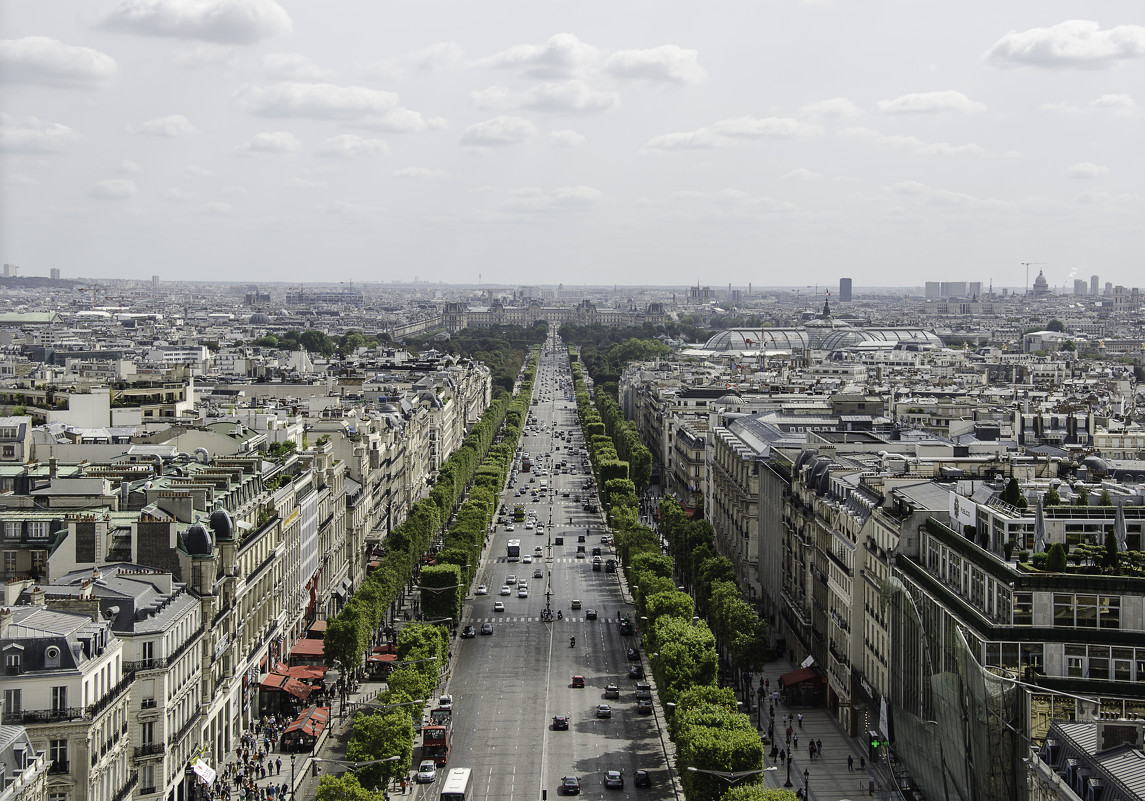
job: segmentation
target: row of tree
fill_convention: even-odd
[[[769,790],[764,783],[764,751],[762,739],[746,714],[740,713],[733,689],[718,687],[720,645],[716,633],[744,666],[758,666],[766,656],[767,630],[752,610],[740,598],[734,582],[728,583],[723,563],[714,562],[715,554],[702,553],[705,568],[696,576],[704,580],[704,607],[712,627],[698,615],[692,596],[676,587],[674,559],[663,551],[658,534],[639,523],[639,502],[633,482],[627,478],[630,464],[619,458],[615,442],[607,434],[599,408],[591,406],[575,348],[569,349],[580,422],[608,505],[609,520],[630,591],[633,595],[661,701],[668,704],[669,735],[676,745],[677,767],[688,801],[715,801],[722,798],[738,801],[789,801],[795,797],[789,790]],[[684,519],[682,530],[695,541],[703,540],[703,527],[686,520],[678,503],[667,498],[663,504],[674,534],[680,535],[677,514]],[[758,771],[734,789],[713,771]],[[613,425],[614,436],[624,438],[628,432],[625,426]]]
[[[387,536],[380,567],[370,574],[336,618],[328,622],[325,638],[325,657],[328,665],[339,664],[345,677],[359,668],[386,614],[419,572],[423,586],[440,587],[441,591],[423,590],[423,616],[431,620],[443,618],[459,619],[461,602],[485,541],[484,537],[495,511],[496,488],[503,482],[520,436],[535,375],[538,353],[533,351],[518,398],[505,395],[498,397],[439,471],[439,477],[428,497],[414,504],[408,517]],[[437,675],[449,653],[446,627],[410,624],[403,628],[396,647],[399,666],[388,678],[389,690],[381,697],[382,704],[400,704],[429,697],[437,683]],[[420,705],[410,704],[395,715],[393,711],[355,717],[350,759],[361,762],[396,755],[401,759],[371,767],[360,774],[363,787],[380,788],[387,780],[405,775],[413,751],[405,752],[406,735],[397,733],[408,729],[411,744],[413,715],[420,716]],[[437,558],[443,564],[425,569],[420,566],[434,539],[453,518]],[[461,502],[471,484],[476,486],[468,499]]]

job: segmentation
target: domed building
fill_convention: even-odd
[[[1039,298],[1047,297],[1051,294],[1051,290],[1046,279],[1045,278],[1042,271],[1039,271],[1038,275],[1035,279],[1033,286],[1032,293],[1033,296]]]

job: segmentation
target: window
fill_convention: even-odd
[[[22,523],[18,521],[9,521],[4,523],[4,534],[6,538],[13,539],[19,539],[21,535]]]
[[[15,458],[15,447],[12,445],[3,445],[3,458]]]
[[[49,741],[48,757],[53,763],[66,765],[67,761],[67,739],[53,739]]]
[[[9,675],[19,674],[21,672],[22,660],[22,654],[18,651],[6,653],[5,658],[6,673]]]
[[[61,711],[67,708],[67,686],[57,686],[51,688],[51,702],[53,711]]]
[[[45,667],[52,668],[56,668],[60,666],[60,649],[55,645],[45,648]]]
[[[1085,669],[1084,665],[1086,653],[1085,646],[1070,645],[1066,644],[1065,648],[1066,668],[1066,672],[1069,677],[1076,678],[1085,678]]]
[[[48,538],[50,533],[49,529],[50,525],[48,521],[29,521],[29,537],[32,538],[44,539]]]
[[[6,689],[4,692],[4,711],[6,715],[18,715],[22,713],[22,690],[18,689]]]
[[[1014,593],[1013,598],[1013,626],[1033,626],[1033,593]]]
[[[154,722],[141,723],[141,745],[150,745],[154,743]]]
[[[17,551],[4,551],[3,557],[3,568],[7,577],[14,577],[17,573]]]

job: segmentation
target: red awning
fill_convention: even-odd
[[[319,639],[302,639],[293,647],[290,653],[290,658],[316,659],[324,657],[324,641]]]
[[[783,687],[792,687],[804,684],[816,684],[825,683],[825,677],[821,676],[812,668],[803,668],[787,673],[780,677],[780,682]]]
[[[295,666],[291,667],[281,666],[276,672],[301,681],[321,681],[326,675],[328,668],[324,666]]]
[[[309,627],[309,631],[314,632],[325,632],[327,629],[328,621],[324,620],[317,620]]]
[[[316,688],[307,685],[292,677],[276,673],[272,673],[260,681],[260,687],[270,690],[282,691],[287,692],[304,701]]]
[[[319,736],[329,721],[330,715],[330,707],[311,706],[305,710],[293,721],[287,727],[284,734],[299,733],[315,738]]]
[[[373,653],[368,658],[368,662],[375,663],[393,662],[397,659],[396,654],[380,653]]]

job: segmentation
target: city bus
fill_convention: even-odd
[[[423,727],[423,758],[433,760],[439,767],[448,763],[449,756],[451,749],[451,739],[452,717],[440,717],[437,722],[432,723]]]
[[[507,547],[507,561],[512,562],[519,561],[520,555],[520,539],[509,539]]]
[[[447,775],[442,787],[440,797],[441,801],[466,801],[471,770],[467,768],[452,768]]]

